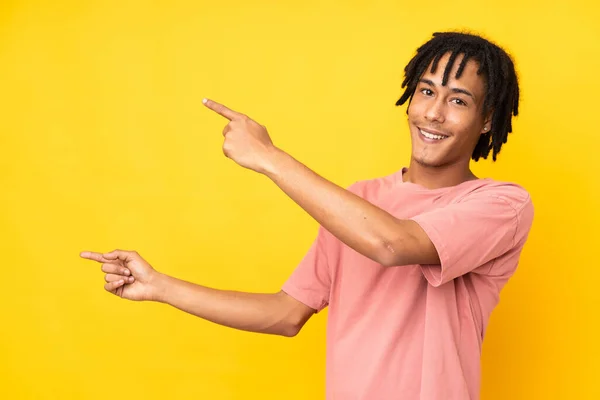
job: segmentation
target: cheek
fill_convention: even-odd
[[[452,130],[454,134],[460,137],[461,141],[465,140],[469,141],[472,136],[477,133],[478,125],[476,120],[472,116],[465,113],[457,112],[451,112],[446,115],[446,125]]]
[[[415,120],[419,118],[422,114],[423,110],[422,109],[423,107],[421,103],[417,98],[413,97],[412,101],[408,107],[408,113],[407,113],[410,120]]]

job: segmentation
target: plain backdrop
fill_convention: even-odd
[[[210,97],[265,124],[276,144],[325,177],[342,186],[394,172],[409,163],[410,145],[405,110],[394,105],[401,92],[404,66],[434,31],[464,29],[485,35],[507,49],[515,58],[522,91],[520,114],[496,164],[486,160],[473,165],[476,175],[517,182],[531,192],[536,209],[535,222],[516,274],[502,292],[484,341],[482,399],[600,399],[598,222],[600,201],[598,108],[600,57],[600,12],[593,1],[329,1],[67,1],[3,0],[0,6],[0,240],[2,283],[0,290],[0,399],[316,399],[324,397],[326,311],[314,316],[295,339],[240,332],[217,326],[160,304],[126,302],[105,292],[99,264],[79,258],[79,251],[136,250],[159,271],[208,286],[256,292],[276,292],[302,258],[316,235],[317,223],[265,177],[239,167],[223,156],[221,131],[227,121],[201,106],[202,97]]]

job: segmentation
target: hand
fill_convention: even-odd
[[[137,252],[133,251],[115,250],[109,253],[100,253],[85,251],[80,253],[80,257],[102,263],[101,270],[106,273],[105,278],[105,290],[122,298],[136,301],[151,300],[157,300],[159,294],[157,285],[160,274],[151,267]]]
[[[274,153],[278,150],[273,144],[266,128],[245,115],[232,110],[219,103],[204,98],[203,102],[207,108],[209,108],[230,121],[223,130],[224,139],[223,150],[224,154],[241,166],[255,171],[260,173],[264,173],[270,168]]]

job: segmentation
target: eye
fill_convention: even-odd
[[[432,90],[427,88],[424,88],[420,90],[421,93],[427,96],[429,96],[433,95],[433,91]]]
[[[451,100],[453,102],[458,105],[464,106],[468,105],[464,101],[458,98],[455,98]]]

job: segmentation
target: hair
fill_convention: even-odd
[[[492,157],[495,162],[503,144],[507,142],[508,133],[512,132],[512,116],[518,116],[519,92],[518,80],[513,62],[507,52],[495,44],[477,35],[455,32],[436,32],[430,40],[417,49],[417,53],[404,68],[405,78],[401,86],[406,89],[395,105],[402,105],[408,100],[410,104],[420,78],[431,63],[431,73],[435,73],[440,60],[445,54],[450,53],[450,57],[445,69],[442,82],[443,87],[447,84],[450,72],[458,56],[463,53],[463,58],[456,73],[455,79],[459,79],[463,72],[468,60],[472,59],[478,62],[479,66],[477,74],[484,77],[486,92],[483,109],[484,116],[493,110],[493,115],[490,130],[481,136],[472,153],[472,159],[478,161],[480,157],[486,159],[492,149]]]

